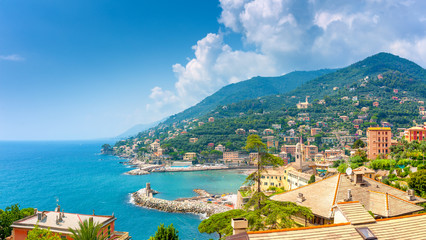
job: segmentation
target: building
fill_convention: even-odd
[[[307,145],[301,144],[301,147],[304,154],[304,157],[307,159],[313,159],[318,152],[318,147],[314,145]],[[291,156],[295,156],[296,152],[297,144],[295,145],[284,145],[281,147],[281,151],[293,155]]]
[[[322,137],[321,140],[322,143],[325,144],[333,144],[338,143],[338,139],[335,137]]]
[[[215,150],[223,152],[225,151],[225,147],[222,145],[220,144],[216,146],[215,149]]]
[[[337,156],[345,154],[343,153],[345,152],[339,149],[327,149],[329,150],[325,150],[324,153],[325,158],[329,158]]]
[[[369,159],[376,159],[379,154],[383,154],[386,155],[390,153],[391,141],[392,136],[391,132],[391,128],[387,127],[371,127],[367,129],[367,154]]]
[[[297,104],[296,105],[298,109],[306,109],[312,104],[309,104],[308,99],[308,95],[305,100],[305,102],[300,102]]]
[[[196,143],[198,140],[198,138],[190,138],[189,141],[191,143]]]
[[[292,126],[296,125],[296,122],[294,120],[290,120],[286,123],[290,126]]]
[[[79,223],[85,221],[93,221],[94,223],[101,224],[101,228],[100,233],[102,233],[109,239],[125,240],[130,239],[128,232],[119,232],[115,231],[115,219],[114,215],[109,216],[97,215],[90,215],[61,212],[59,205],[55,211],[43,211],[41,212],[36,209],[33,215],[27,217],[14,222],[11,226],[13,229],[11,237],[11,240],[25,240],[29,231],[33,229],[37,224],[40,229],[50,229],[50,231],[59,235],[61,239],[65,239],[72,240],[71,236],[72,234],[69,229],[79,229]]]
[[[301,172],[294,170],[289,170],[287,174],[288,189],[285,190],[289,190],[294,189],[296,188],[307,185],[312,175],[312,174]],[[317,176],[316,175],[316,180],[320,180],[321,178]]]
[[[340,120],[341,119],[345,122],[349,120],[349,117],[347,116],[340,116]]]
[[[408,129],[404,132],[405,138],[408,142],[415,141],[413,140],[422,141],[426,141],[426,124],[422,127],[413,127]]]
[[[235,134],[242,135],[246,134],[246,131],[244,129],[240,128],[235,131],[237,133]]]
[[[372,169],[368,168],[364,166],[361,166],[355,169],[352,170],[358,174],[362,174],[365,178],[366,177],[374,179],[376,172]]]
[[[379,106],[379,102],[375,101],[377,102],[373,102],[373,105],[374,107],[378,107]]]
[[[223,160],[224,162],[228,162],[237,163],[241,161],[239,154],[239,152],[234,151],[232,152],[223,152]]]
[[[353,123],[358,125],[363,123],[365,121],[362,119],[355,119],[354,118]]]
[[[321,132],[321,128],[311,128],[311,136],[313,136],[319,134]]]
[[[268,169],[263,172],[261,178],[261,191],[266,191],[271,187],[278,187],[280,188],[284,186],[284,182],[285,180],[283,172],[284,170],[281,166],[280,168],[272,169]]]
[[[184,161],[191,161],[197,157],[197,154],[194,152],[189,152],[185,153],[185,154],[183,158]]]
[[[281,129],[281,124],[272,124],[272,128],[277,129]]]
[[[267,148],[271,148],[273,147],[277,149],[279,148],[279,141],[274,138],[276,137],[270,137],[272,138],[268,138],[267,141]]]
[[[271,129],[266,129],[263,131],[263,135],[269,135],[274,134],[274,131]]]
[[[152,143],[151,142],[150,147],[153,152],[155,152],[159,149],[157,148],[160,148],[160,143],[156,141]]]
[[[372,218],[363,206],[358,202],[340,202],[334,207],[336,218],[340,218],[338,222],[328,225],[308,227],[289,228],[283,229],[260,231],[253,231],[247,232],[248,223],[246,219],[237,218],[232,220],[231,225],[233,228],[233,235],[227,237],[226,240],[305,240],[312,239],[357,240],[364,240],[368,239],[372,240],[383,239],[404,239],[409,240],[426,239],[426,231],[423,230],[426,226],[426,213],[383,219],[376,219]]]
[[[209,119],[208,117],[208,122],[214,122],[215,118],[214,120],[214,117],[210,117]]]
[[[258,161],[259,154],[256,152],[252,152],[254,153],[250,153],[249,156],[250,164],[257,165]]]
[[[330,224],[334,222],[335,211],[332,209],[338,202],[358,201],[374,214],[375,218],[386,218],[412,214],[423,210],[424,208],[416,204],[425,203],[426,199],[414,195],[412,189],[405,192],[364,176],[362,172],[354,172],[350,175],[342,174],[337,174],[314,183],[272,196],[270,200],[281,201],[290,201],[311,209],[315,219],[295,219],[296,221],[305,226]]]

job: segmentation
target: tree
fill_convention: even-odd
[[[226,212],[215,214],[204,220],[199,224],[198,229],[200,233],[209,233],[207,234],[217,233],[219,236],[220,239],[223,236],[231,235],[232,233],[231,219],[239,217],[247,213],[243,210],[239,209],[235,209]]]
[[[102,146],[101,153],[104,154],[109,154],[113,151],[113,147],[112,149],[111,145],[107,144],[103,144]]]
[[[426,196],[426,170],[423,169],[411,174],[410,173],[410,178],[408,182],[408,186],[412,189],[415,190],[416,194],[417,194],[424,197]]]
[[[75,240],[106,240],[107,236],[101,231],[102,225],[98,223],[94,223],[93,219],[88,220],[84,220],[83,222],[79,222],[79,228],[77,229],[73,229],[69,228],[69,230],[72,234],[72,238]]]
[[[311,174],[310,180],[309,178],[308,184],[314,183],[316,181],[315,176],[315,174],[313,174],[312,176]]]
[[[178,230],[174,228],[173,224],[168,225],[170,226],[165,227],[164,224],[160,224],[162,225],[158,226],[157,233],[156,231],[155,235],[150,237],[149,240],[179,240],[178,231]]]
[[[19,204],[15,204],[8,207],[6,207],[4,211],[0,209],[0,239],[4,239],[9,236],[11,235],[12,230],[11,226],[13,222],[23,218],[30,215],[34,214],[34,209],[32,208],[19,209]]]
[[[39,225],[36,225],[35,228],[28,232],[28,236],[27,234],[26,240],[59,240],[61,239],[59,235],[51,232],[50,229],[51,228],[46,229],[42,229],[37,226]]]
[[[355,141],[353,145],[353,147],[354,149],[363,148],[365,147],[365,143],[360,139],[359,139]]]
[[[261,205],[262,207],[251,211],[247,211],[239,209],[229,211],[222,213],[212,215],[209,219],[206,219],[201,222],[198,228],[201,233],[219,233],[220,238],[232,234],[231,218],[246,218],[249,226],[249,230],[255,231],[285,228],[289,228],[297,226],[296,222],[293,220],[292,216],[304,217],[310,220],[313,216],[312,212],[309,208],[298,205],[292,202],[286,202],[270,201],[267,196]],[[253,204],[257,204],[257,200],[249,200],[248,205]],[[263,194],[262,192],[257,194]]]
[[[245,148],[247,151],[253,150],[256,152],[258,157],[257,162],[257,171],[251,174],[247,177],[246,182],[253,183],[257,184],[257,188],[256,193],[261,193],[261,176],[264,171],[265,173],[265,167],[269,165],[270,166],[276,167],[283,164],[283,160],[267,152],[267,146],[263,143],[261,139],[258,135],[253,134],[248,136]],[[257,206],[254,208],[261,208],[261,199],[259,196]]]

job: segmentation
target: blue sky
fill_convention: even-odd
[[[295,70],[307,70],[323,68],[341,67],[381,51],[391,52],[414,61],[423,67],[426,66],[426,8],[425,1],[396,1],[374,0],[352,1],[257,0],[183,1],[117,1],[97,0],[93,1],[21,0],[0,0],[0,140],[51,140],[104,138],[118,135],[136,124],[153,122],[191,106],[225,85],[259,75],[272,76]]]

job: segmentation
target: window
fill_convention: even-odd
[[[108,225],[108,238],[110,238],[111,234],[111,225]]]
[[[264,184],[264,185],[268,185],[266,181]]]
[[[355,228],[356,230],[361,236],[364,240],[377,240],[377,238],[371,230],[367,227],[361,227],[359,228]]]

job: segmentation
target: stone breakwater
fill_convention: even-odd
[[[233,209],[227,206],[209,203],[204,202],[200,201],[194,201],[190,200],[186,201],[172,201],[151,197],[147,197],[137,192],[131,194],[136,205],[144,207],[158,210],[168,212],[181,213],[185,213],[202,214],[208,217],[214,214],[228,211]]]

